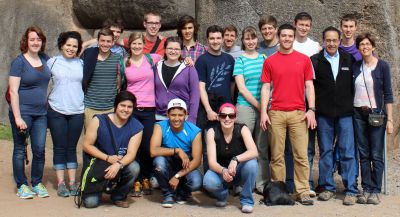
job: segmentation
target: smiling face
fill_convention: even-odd
[[[148,35],[152,37],[156,37],[158,34],[161,27],[161,17],[156,15],[148,14],[146,17],[146,19],[143,24],[146,30],[146,35]]]
[[[342,21],[341,28],[343,35],[344,38],[349,39],[353,38],[355,35],[356,29],[357,31],[356,22],[354,21],[351,20],[347,21]]]
[[[260,30],[263,37],[265,41],[271,41],[275,39],[277,32],[277,27],[276,29],[273,25],[269,24],[264,24],[261,28],[261,30]]]
[[[225,128],[229,128],[233,127],[234,124],[236,120],[236,114],[234,109],[230,107],[226,107],[221,110],[221,111],[218,115],[218,119],[220,122],[222,127]]]
[[[131,44],[130,43],[130,47],[132,55],[133,56],[138,56],[142,54],[143,52],[144,44],[144,40],[143,42],[142,38],[138,38],[134,40],[133,40]]]
[[[326,31],[324,37],[324,42],[325,48],[327,52],[330,56],[334,56],[336,53],[338,49],[340,42],[340,38],[339,34],[335,31]]]
[[[289,29],[283,29],[280,34],[279,38],[280,48],[287,51],[291,50],[293,48],[293,44],[295,37],[295,32],[293,30]]]
[[[182,31],[183,40],[185,41],[189,41],[194,40],[194,24],[192,23],[189,23],[185,24],[181,31]]]
[[[100,35],[98,41],[100,52],[104,53],[108,53],[113,45],[113,36]]]
[[[166,54],[167,60],[174,61],[178,61],[180,59],[181,53],[181,48],[180,43],[176,42],[169,42],[166,46]]]
[[[296,24],[295,22],[296,31],[296,35],[300,37],[307,37],[309,32],[310,32],[311,28],[311,20],[306,19],[304,20],[297,20]]]
[[[65,58],[73,58],[77,56],[78,44],[78,40],[74,38],[68,38],[65,43],[61,48],[62,54]]]
[[[115,115],[121,120],[126,120],[132,115],[134,104],[129,100],[124,100],[126,101],[121,101],[117,106],[115,110]]]
[[[223,41],[221,32],[210,32],[207,39],[208,41],[209,49],[214,52],[219,52],[221,49],[222,43]]]
[[[114,41],[118,41],[121,35],[122,31],[122,29],[118,27],[114,26],[111,26],[110,29],[113,33],[114,37]]]
[[[246,32],[245,34],[242,42],[245,47],[245,50],[248,51],[253,51],[257,49],[258,39],[257,37],[253,37],[253,36],[250,32]]]
[[[167,116],[169,119],[170,127],[175,131],[179,131],[182,129],[183,129],[184,122],[186,118],[186,112],[184,109],[180,108],[172,108],[167,112]]]
[[[363,39],[359,44],[359,50],[363,58],[366,57],[373,55],[374,50],[375,52],[375,48],[372,44],[371,41],[367,38]]]
[[[228,49],[228,50],[232,48],[235,44],[235,43],[237,36],[235,32],[236,31],[231,31],[227,30],[224,32],[223,39],[224,47]]]
[[[36,32],[29,32],[28,37],[27,43],[28,47],[28,51],[32,53],[39,53],[40,49],[41,51],[42,44],[42,40],[38,35]]]

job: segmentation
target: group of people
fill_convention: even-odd
[[[9,115],[14,140],[13,171],[18,196],[23,199],[50,196],[42,183],[46,132],[48,126],[53,142],[53,165],[57,178],[57,194],[62,197],[81,194],[76,174],[78,168],[76,147],[83,128],[84,132],[83,150],[87,155],[110,163],[104,177],[111,180],[119,173],[120,181],[111,194],[111,199],[116,206],[128,208],[127,195],[139,197],[143,194],[152,194],[152,189],[159,186],[163,195],[162,207],[171,207],[176,203],[185,204],[193,192],[203,188],[215,198],[217,207],[226,207],[229,188],[239,195],[242,212],[252,213],[254,205],[252,192],[261,193],[269,181],[282,181],[302,205],[313,205],[317,191],[319,200],[326,201],[335,196],[336,186],[333,176],[337,169],[341,176],[345,189],[344,206],[357,203],[379,204],[383,169],[383,148],[385,133],[393,133],[391,74],[388,63],[377,58],[375,39],[368,33],[356,36],[357,21],[353,15],[345,15],[340,22],[341,31],[331,25],[322,32],[322,46],[308,36],[312,26],[312,17],[306,12],[297,13],[293,25],[287,23],[280,26],[273,16],[262,16],[258,24],[263,40],[259,43],[256,28],[252,26],[244,27],[241,36],[241,46],[235,45],[239,34],[235,26],[229,25],[224,28],[214,24],[206,29],[207,47],[197,40],[198,25],[193,17],[186,15],[179,18],[177,25],[177,35],[166,38],[159,35],[161,16],[156,11],[144,14],[145,33],[134,32],[127,38],[119,38],[124,29],[120,22],[107,20],[95,39],[84,42],[77,31],[62,32],[56,41],[61,54],[51,58],[45,54],[46,37],[38,26],[29,27],[22,37],[20,47],[21,53],[11,64],[9,80],[10,110]],[[31,188],[25,175],[26,141],[29,136],[32,149]],[[318,185],[314,185],[312,171],[316,137],[320,155]],[[98,207],[102,192],[82,195],[84,206]],[[383,122],[379,125],[369,123],[370,114],[384,114]],[[360,167],[362,192],[356,184]],[[203,176],[198,167],[203,163]]]

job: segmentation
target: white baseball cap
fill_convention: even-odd
[[[168,104],[167,110],[170,110],[172,108],[182,108],[186,111],[187,111],[187,107],[185,102],[181,99],[177,98],[170,100]]]

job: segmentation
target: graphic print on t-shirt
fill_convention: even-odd
[[[231,72],[231,65],[226,65],[225,62],[221,63],[223,64],[217,65],[217,67],[213,67],[210,74],[210,83],[207,89],[207,91],[211,91],[209,90],[222,86],[224,81],[226,78],[230,79],[230,76],[226,76]]]

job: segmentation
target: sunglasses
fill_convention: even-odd
[[[229,117],[229,119],[235,119],[236,117],[236,113],[232,113],[228,114],[224,113],[219,113],[218,115],[220,119],[226,119],[226,117]]]

